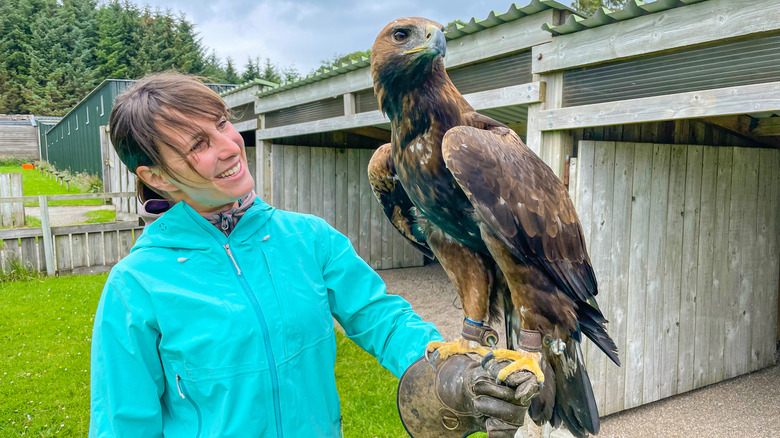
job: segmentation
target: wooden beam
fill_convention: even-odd
[[[761,137],[766,136],[780,136],[780,117],[768,117],[770,118],[765,118],[757,119],[759,124],[752,129],[749,132],[753,135]]]
[[[258,125],[258,119],[252,119],[241,122],[233,123],[233,126],[237,131],[242,132],[247,131],[256,130]]]
[[[445,59],[445,67],[450,68],[522,50],[551,41],[553,36],[548,32],[540,31],[543,24],[555,21],[554,15],[556,11],[551,9],[531,15],[491,28],[483,30],[477,33],[452,40],[447,42],[447,53]]]
[[[755,120],[758,120],[758,127],[762,121],[771,119],[755,119],[747,115],[735,115],[731,116],[705,117],[701,120],[729,130],[757,142],[769,145],[776,147],[780,147],[780,139],[771,137],[773,135],[780,135],[780,130],[775,134],[755,134],[759,130],[750,128],[756,123]],[[780,123],[777,127],[780,128]]]
[[[745,114],[780,110],[780,82],[767,83],[682,93],[660,96],[554,109],[540,113],[534,122],[537,129],[544,131],[627,124],[717,116]]]
[[[265,129],[257,131],[257,141],[268,140],[292,136],[334,131],[366,126],[371,126],[383,123],[387,123],[389,120],[377,110],[348,116],[344,116],[308,122]]]
[[[134,197],[138,196],[136,192],[110,192],[108,193],[88,193],[64,195],[45,195],[49,201],[74,200],[97,199],[122,198]],[[0,204],[6,203],[25,202],[35,202],[40,200],[39,196],[20,196],[16,197],[0,197]]]
[[[446,68],[452,68],[527,49],[552,40],[552,34],[541,30],[542,24],[553,22],[555,10],[550,9],[469,35],[448,41],[445,62]],[[258,98],[255,102],[255,113],[264,113],[305,103],[372,88],[373,84],[369,66],[354,71],[334,76],[323,80],[268,96]]]
[[[223,99],[229,107],[233,108],[239,106],[247,104],[253,104],[255,100],[254,93],[260,90],[260,85],[254,85],[245,89],[231,93],[223,97]]]
[[[533,73],[539,73],[555,71],[675,49],[778,30],[780,26],[780,2],[773,0],[710,0],[599,27],[553,38],[550,43],[533,48]]]
[[[257,131],[257,141],[300,135],[350,129],[389,123],[388,119],[377,110],[373,111],[314,121],[265,129]],[[539,81],[497,89],[473,93],[463,96],[476,110],[542,102],[545,95],[545,84]]]
[[[391,138],[391,131],[371,126],[366,127],[362,127],[344,130],[347,132],[367,137],[378,139],[386,142],[390,142]]]
[[[521,104],[526,104],[539,103],[545,101],[546,86],[545,82],[538,81],[529,83],[473,93],[464,96],[468,102],[475,110],[479,110]]]
[[[41,232],[42,236],[46,271],[48,276],[52,276],[55,274],[56,268],[54,261],[52,233],[48,209],[48,202],[45,195],[39,195],[39,202],[41,222]]]

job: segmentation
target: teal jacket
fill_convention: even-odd
[[[422,321],[402,298],[387,294],[381,278],[356,255],[347,238],[316,217],[277,210],[257,198],[228,238],[183,202],[177,204],[146,228],[129,255],[111,270],[96,313],[92,344],[91,403],[90,437],[340,437],[340,407],[334,376],[336,349],[333,316],[342,325],[348,337],[379,360],[380,364],[398,376],[422,354],[428,341],[442,339],[433,325]]]

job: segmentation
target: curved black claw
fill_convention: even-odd
[[[489,353],[484,356],[483,357],[481,361],[481,366],[484,368],[489,361],[495,358],[495,355],[493,351],[490,351]]]
[[[437,348],[437,350],[435,350],[430,354],[429,363],[433,370],[436,371],[436,363],[437,363],[440,356],[440,353]],[[427,348],[426,350],[426,356],[428,355]]]

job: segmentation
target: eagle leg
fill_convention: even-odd
[[[464,354],[475,353],[483,356],[490,351],[486,346],[495,346],[498,341],[497,333],[484,323],[489,317],[490,290],[494,281],[493,266],[485,257],[459,242],[441,230],[432,226],[426,233],[426,240],[447,274],[457,291],[464,314],[462,337],[453,342],[432,342],[427,345],[426,353],[436,350],[442,359],[454,354]]]
[[[540,385],[544,383],[545,377],[539,365],[542,357],[540,352],[534,352],[521,350],[495,349],[484,355],[482,361],[483,365],[492,359],[498,362],[505,361],[511,361],[508,365],[500,370],[496,378],[497,381],[505,381],[510,375],[519,371],[528,371],[534,373]]]

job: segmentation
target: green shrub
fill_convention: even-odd
[[[88,193],[99,193],[103,192],[103,183],[100,177],[97,175],[90,174],[86,172],[79,172],[72,176],[71,184],[77,187],[81,192]]]

